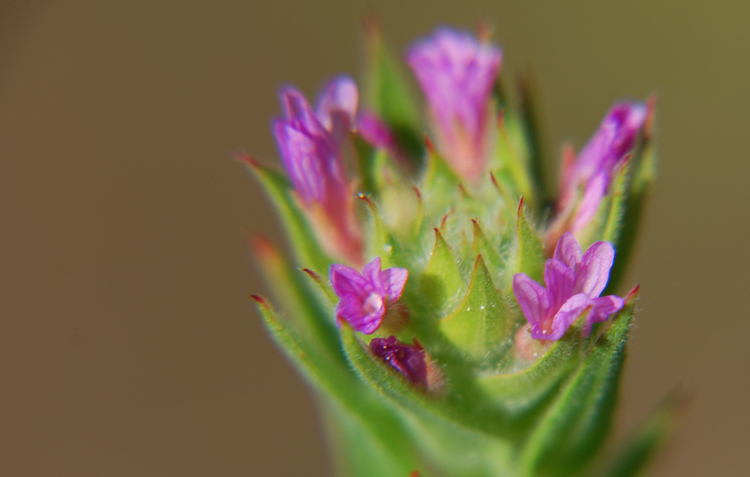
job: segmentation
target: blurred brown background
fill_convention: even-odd
[[[505,74],[534,67],[542,88],[551,149],[569,137],[580,146],[593,131],[613,100],[658,92],[661,170],[630,281],[642,283],[641,309],[627,370],[621,426],[631,426],[681,381],[694,396],[693,404],[654,476],[750,476],[750,432],[747,298],[750,287],[748,240],[750,92],[750,2],[629,1],[618,7],[608,2],[398,1],[138,1],[0,1],[0,476],[240,476],[328,475],[326,455],[309,393],[267,337],[247,294],[265,291],[245,248],[247,233],[262,231],[281,244],[280,230],[257,184],[229,155],[242,148],[269,162],[277,161],[268,121],[279,112],[275,92],[280,84],[290,81],[311,95],[334,72],[358,73],[361,65],[360,21],[367,11],[375,12],[398,49],[442,22],[471,28],[479,18],[491,19],[505,51]]]

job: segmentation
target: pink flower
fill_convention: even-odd
[[[356,262],[360,261],[362,244],[353,209],[353,195],[345,171],[341,147],[349,132],[354,126],[358,100],[357,87],[351,78],[343,76],[330,80],[320,97],[315,112],[300,91],[290,87],[283,89],[280,96],[285,116],[273,122],[273,127],[284,165],[299,197],[315,224],[324,245],[329,252],[337,256],[342,256]]]
[[[443,148],[449,163],[460,175],[470,180],[475,180],[485,171],[490,122],[490,95],[500,68],[502,55],[500,49],[492,45],[478,42],[471,34],[446,28],[436,30],[431,37],[421,40],[412,46],[407,55],[407,62],[413,71],[429,103],[438,134],[438,143]]]
[[[608,242],[596,242],[582,255],[580,246],[571,233],[565,233],[560,239],[555,250],[554,257],[546,261],[544,273],[545,288],[523,273],[515,274],[513,282],[513,290],[524,315],[531,326],[531,336],[536,339],[551,340],[559,340],[579,316],[588,310],[588,315],[583,326],[583,335],[588,336],[594,323],[606,321],[610,314],[617,312],[624,306],[624,299],[613,295],[603,297],[599,296],[607,284],[615,253],[612,245]]]
[[[336,308],[336,316],[337,324],[341,325],[342,320],[347,322],[354,329],[365,334],[371,334],[379,328],[387,311],[388,306],[394,303],[401,297],[409,272],[403,268],[390,268],[381,271],[381,262],[379,256],[364,267],[361,274],[355,269],[339,264],[332,265],[330,269],[330,280],[335,292],[341,299]]]
[[[647,107],[641,103],[622,102],[614,105],[603,120],[598,130],[580,152],[576,161],[568,164],[569,170],[563,171],[564,181],[561,188],[561,198],[557,208],[562,209],[569,205],[576,196],[579,188],[583,188],[583,195],[572,219],[569,229],[574,234],[584,228],[596,214],[603,199],[607,194],[617,167],[632,150],[637,136],[647,117]]]

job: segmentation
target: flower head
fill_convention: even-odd
[[[375,338],[370,343],[370,350],[376,356],[382,359],[391,366],[397,370],[413,384],[427,388],[429,384],[429,377],[428,368],[425,351],[420,347],[406,344],[398,342],[395,336],[391,336],[388,338]]]
[[[532,337],[536,339],[559,340],[579,316],[588,310],[588,315],[584,324],[583,333],[589,335],[592,324],[605,321],[609,315],[621,309],[624,305],[624,299],[613,295],[603,297],[599,296],[606,286],[614,259],[614,247],[608,242],[596,242],[583,255],[580,247],[571,233],[565,233],[560,239],[555,250],[554,257],[546,261],[544,273],[545,288],[523,273],[515,274],[513,282],[513,290],[524,315],[530,324]]]
[[[574,234],[586,226],[595,215],[602,200],[606,196],[617,167],[633,148],[637,136],[646,121],[647,115],[646,105],[635,102],[622,102],[614,105],[603,120],[598,130],[580,152],[576,161],[567,163],[569,170],[563,171],[564,183],[562,184],[559,208],[565,208],[573,201],[579,188],[583,188],[583,194],[569,228]]]
[[[440,28],[430,37],[419,41],[411,47],[407,55],[407,60],[428,100],[439,137],[439,144],[444,149],[448,161],[459,174],[473,181],[485,171],[490,121],[489,99],[494,83],[500,68],[502,55],[500,49],[492,45],[479,42],[468,33],[445,28]]]
[[[379,328],[387,311],[388,306],[396,302],[402,295],[408,275],[407,269],[394,267],[381,271],[381,262],[379,256],[364,267],[361,274],[355,269],[339,264],[332,265],[330,271],[330,280],[335,292],[341,299],[336,308],[336,319],[339,327],[343,319],[356,330],[365,334],[371,334]]]
[[[351,78],[342,76],[331,80],[320,97],[315,112],[305,98],[297,89],[289,87],[281,91],[281,99],[285,117],[275,120],[273,127],[284,165],[302,203],[311,215],[329,252],[356,261],[361,252],[361,241],[353,212],[353,200],[343,161],[341,146],[348,133],[354,126],[358,100],[357,87]]]

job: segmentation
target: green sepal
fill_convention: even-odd
[[[469,285],[466,294],[454,312],[440,321],[440,328],[443,333],[454,345],[476,361],[480,361],[492,356],[497,349],[503,345],[510,336],[513,324],[509,310],[499,291],[496,287],[481,255],[476,260]]]
[[[391,256],[393,249],[392,239],[385,226],[381,217],[377,206],[371,198],[364,194],[357,196],[365,203],[370,217],[370,225],[368,245],[368,253],[372,256],[377,256],[381,257],[381,265],[383,269],[392,267]]]
[[[637,289],[628,296],[624,308],[612,317],[613,322],[608,330],[596,341],[576,372],[529,438],[520,459],[522,476],[573,476],[599,449],[610,427],[618,393],[628,334],[633,320]]]
[[[479,223],[477,219],[472,219],[474,239],[472,245],[472,253],[475,257],[481,255],[484,259],[487,266],[493,276],[503,267],[502,258],[500,254],[500,244],[491,244]]]
[[[455,301],[464,287],[463,279],[457,262],[450,247],[444,239],[439,229],[435,228],[435,244],[427,266],[420,278],[423,296],[438,310],[445,309]]]
[[[616,455],[610,457],[605,471],[600,469],[594,474],[599,477],[635,477],[640,475],[659,453],[669,436],[671,435],[685,403],[685,397],[678,391],[673,391],[642,425],[618,447]]]
[[[602,201],[596,214],[585,228],[578,233],[577,237],[581,248],[585,250],[597,241],[608,241],[617,247],[628,197],[629,169],[629,161],[625,161],[616,168],[608,194]]]
[[[522,198],[518,206],[517,221],[517,247],[515,261],[515,273],[524,273],[537,282],[542,282],[545,258],[543,241],[535,228],[531,223],[524,205],[524,198]]]
[[[479,386],[491,401],[516,416],[520,416],[537,407],[539,403],[553,395],[558,388],[560,383],[568,377],[578,364],[580,339],[576,336],[567,335],[562,339],[554,342],[544,355],[528,368],[518,372],[480,375],[477,380]]]
[[[520,122],[522,126],[528,149],[528,168],[533,184],[541,203],[552,201],[551,193],[547,190],[544,175],[545,156],[544,146],[545,142],[539,112],[539,100],[540,94],[534,76],[530,73],[519,79],[518,85],[520,100]]]
[[[327,302],[331,305],[335,305],[339,300],[333,289],[328,281],[326,280],[319,274],[313,270],[308,268],[304,268],[300,270],[305,273],[316,285],[319,289]]]
[[[317,240],[315,231],[309,222],[293,193],[293,188],[289,180],[282,174],[264,166],[249,158],[242,159],[263,186],[268,196],[280,215],[288,237],[297,259],[297,263],[301,263],[317,270],[326,270],[332,262],[331,258],[325,253]]]
[[[653,126],[654,116],[653,101],[649,101],[649,114],[639,142],[630,159],[631,178],[629,182],[625,213],[622,220],[621,233],[616,246],[617,254],[610,275],[610,280],[604,293],[615,293],[623,277],[635,244],[646,203],[652,184],[656,177],[657,170],[657,158],[651,130]]]
[[[426,215],[431,216],[436,216],[444,214],[449,209],[455,206],[457,201],[462,194],[461,187],[461,180],[451,168],[442,156],[437,152],[432,144],[428,141],[428,152],[426,170],[422,179],[420,187],[426,209]]]
[[[384,43],[378,27],[373,25],[367,31],[366,37],[368,49],[368,56],[365,79],[365,98],[367,103],[389,126],[401,148],[418,166],[423,156],[424,147],[421,137],[420,113],[416,102],[399,64]]]
[[[498,121],[496,143],[496,155],[499,161],[499,166],[496,171],[496,175],[506,174],[512,179],[506,183],[512,188],[515,196],[521,195],[532,204],[536,203],[534,180],[522,152],[518,151],[519,147],[518,140],[514,141],[511,136],[512,132],[521,134],[520,127],[509,111],[505,110]]]

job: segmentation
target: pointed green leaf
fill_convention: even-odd
[[[466,294],[458,307],[452,314],[441,320],[440,327],[445,336],[456,346],[473,359],[479,361],[489,356],[509,338],[512,326],[511,316],[506,304],[503,300],[500,293],[496,288],[480,254],[476,260],[470,283]]]
[[[315,232],[293,194],[293,187],[287,178],[281,174],[256,162],[249,158],[243,158],[243,160],[263,186],[266,192],[280,215],[298,262],[318,270],[326,270],[332,262],[317,241]]]
[[[322,294],[330,305],[335,305],[339,300],[333,289],[328,281],[316,272],[308,268],[303,268],[305,269],[301,269],[316,285],[320,290]]]
[[[535,189],[539,194],[542,203],[550,199],[551,195],[546,187],[544,172],[545,157],[543,133],[539,116],[539,108],[538,104],[540,93],[533,75],[528,74],[519,80],[521,123],[529,152],[529,164],[528,168]]]
[[[366,204],[370,217],[370,225],[368,245],[368,253],[372,256],[380,256],[383,269],[392,267],[391,257],[393,250],[393,239],[386,229],[381,218],[378,208],[374,201],[366,195],[362,194],[358,197]]]
[[[502,114],[498,124],[498,130],[496,142],[496,155],[500,163],[495,175],[500,175],[507,174],[512,180],[508,182],[508,185],[513,188],[513,196],[521,195],[528,201],[535,204],[534,184],[534,180],[523,157],[517,151],[512,142],[508,128],[515,124],[510,113],[506,110]]]
[[[479,385],[492,401],[517,415],[522,414],[535,407],[538,403],[547,398],[555,391],[560,383],[570,375],[578,363],[580,339],[576,336],[567,335],[562,339],[554,342],[549,350],[530,367],[519,372],[484,375],[478,378]]]
[[[420,162],[423,154],[423,145],[421,138],[420,113],[400,66],[384,43],[378,27],[369,28],[367,39],[369,53],[365,81],[366,101],[389,126],[395,135],[400,146],[413,160]]]
[[[526,476],[563,476],[574,475],[600,447],[610,427],[618,393],[628,334],[632,322],[637,290],[629,296],[624,309],[614,316],[612,325],[596,343],[560,396],[531,435],[521,456],[522,473]]]
[[[684,396],[675,390],[639,428],[636,432],[620,445],[616,457],[610,461],[607,470],[597,472],[596,476],[609,477],[635,477],[640,475],[652,460],[656,457],[668,438],[672,433],[685,402]]]
[[[545,258],[543,242],[540,236],[529,220],[524,204],[523,197],[519,203],[517,219],[517,244],[515,273],[525,273],[530,277],[538,282],[542,282]]]
[[[636,241],[652,182],[655,178],[657,158],[653,142],[648,131],[644,131],[644,136],[632,156],[630,168],[632,177],[628,185],[628,190],[625,213],[622,219],[621,233],[616,246],[617,253],[605,293],[615,293],[625,272]]]
[[[461,273],[450,247],[444,240],[440,232],[436,227],[435,231],[435,245],[428,264],[420,279],[423,294],[439,311],[452,303],[463,289],[464,285]]]
[[[472,253],[475,257],[481,255],[484,259],[486,264],[492,275],[501,269],[502,265],[502,259],[500,255],[500,243],[491,243],[488,239],[477,220],[472,220],[473,225],[474,239],[472,246]]]

